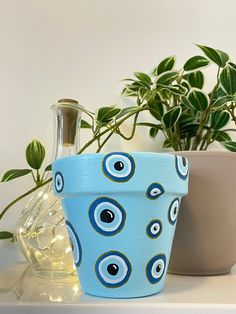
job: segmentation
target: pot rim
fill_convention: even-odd
[[[182,156],[178,154],[182,152],[167,152],[139,151],[111,151],[111,152],[87,153],[79,154],[68,156],[62,157],[55,160],[54,160],[53,164],[56,164],[58,161],[63,162],[61,161],[66,162],[76,159],[90,159],[102,157],[105,157],[111,154],[122,154],[134,156],[141,158],[153,157],[160,158],[165,158],[167,159],[174,155],[172,154]]]
[[[215,151],[177,151],[171,152],[172,154],[183,155],[189,157],[187,156],[191,156],[206,157],[204,156],[211,157],[236,157],[236,153],[234,152],[226,151],[222,151],[219,150]]]

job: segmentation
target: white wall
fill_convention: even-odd
[[[97,106],[124,102],[119,95],[122,85],[120,80],[127,77],[134,71],[148,71],[165,56],[176,54],[180,64],[185,58],[200,52],[192,43],[201,43],[225,50],[236,60],[235,23],[236,1],[231,0],[153,0],[11,0],[0,0],[0,143],[1,147],[0,174],[10,168],[25,167],[24,148],[32,138],[38,138],[47,146],[49,162],[52,151],[52,118],[49,106],[61,97],[78,98],[82,104],[94,110]],[[0,185],[0,208],[31,185],[30,180],[22,179],[18,181]],[[21,207],[16,205],[0,224],[0,230],[7,228],[14,230],[16,220]],[[156,149],[147,138],[141,139],[140,134],[134,145],[130,144],[129,149]],[[210,68],[209,76],[212,81],[214,72]]]

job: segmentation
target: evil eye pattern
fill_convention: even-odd
[[[186,180],[188,176],[188,172],[189,168],[188,166],[188,162],[186,158],[181,156],[175,156],[175,162],[176,170],[178,174],[178,175],[181,179]]]
[[[111,153],[107,155],[106,155],[103,161],[103,171],[106,176],[110,179],[117,182],[127,182],[134,175],[135,169],[135,164],[134,160],[132,156],[126,153]]]
[[[146,192],[146,194],[148,198],[153,200],[157,199],[165,192],[164,189],[161,184],[160,184],[156,182],[155,182],[151,184],[148,188]]]
[[[123,285],[128,281],[131,274],[132,269],[131,264],[128,259],[125,255],[119,252],[115,251],[109,251],[111,252],[107,252],[98,258],[95,265],[95,271],[98,278],[101,283],[105,286],[110,288],[114,288],[119,287]]]
[[[179,210],[179,206],[180,202],[178,198],[175,198],[171,203],[169,207],[168,214],[168,219],[170,223],[170,224],[174,225],[177,219]]]
[[[165,271],[166,265],[166,257],[164,254],[160,254],[155,256],[148,262],[146,269],[146,275],[148,279],[151,284],[155,284],[159,282],[162,278],[163,275]]]
[[[57,171],[55,174],[54,180],[54,184],[55,188],[58,193],[62,192],[62,191],[64,187],[64,181],[63,176],[61,172]]]
[[[68,221],[66,221],[67,230],[72,249],[72,252],[75,264],[78,267],[80,265],[82,257],[82,250],[79,238],[71,223]]]
[[[123,208],[118,202],[113,199],[106,197],[101,197],[94,201],[90,207],[89,212],[89,218],[92,225],[96,231],[106,236],[112,236],[116,234],[121,231],[125,223],[126,218],[126,214]]]
[[[162,231],[162,224],[160,220],[156,219],[153,220],[147,225],[146,232],[148,236],[149,237],[153,239],[154,239],[158,238]]]

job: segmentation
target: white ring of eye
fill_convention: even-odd
[[[62,177],[60,173],[57,173],[56,178],[55,176],[55,181],[56,191],[61,191],[61,190],[63,186],[63,181]],[[58,178],[59,180],[59,187],[58,184]]]
[[[150,229],[151,233],[155,235],[159,233],[161,228],[159,222],[158,224],[157,222],[153,224]],[[155,227],[158,227],[156,230]]]
[[[165,264],[163,260],[161,259],[157,259],[159,260],[155,261],[152,267],[151,272],[153,278],[157,279],[161,277],[163,273],[165,268]],[[161,267],[161,270],[157,275],[156,268],[158,265],[158,263]]]
[[[102,229],[104,231],[115,231],[120,225],[122,221],[122,215],[119,208],[113,204],[109,202],[103,202],[99,204],[98,204],[95,209],[94,212],[94,219],[98,227]],[[97,216],[98,216],[98,212],[101,206],[107,206],[107,210],[108,209],[112,208],[115,209],[115,215],[117,215],[119,219],[118,222],[113,228],[109,227],[106,228],[103,224],[100,223]]]
[[[129,159],[125,156],[117,154],[109,156],[106,160],[105,165],[108,172],[109,173],[115,177],[121,178],[125,177],[129,175],[132,169],[132,165]],[[119,161],[125,161],[126,165],[128,168],[128,169],[125,173],[121,174],[114,172],[109,166],[110,161],[114,160],[112,159],[116,159],[119,158]]]
[[[153,196],[154,196],[158,195],[162,193],[160,189],[156,187],[154,188],[150,191],[150,195]]]
[[[122,258],[116,255],[110,255],[106,257],[99,263],[98,269],[99,273],[99,274],[105,282],[109,283],[114,284],[121,282],[126,276],[128,271],[128,268],[126,264]],[[124,268],[124,271],[122,276],[116,279],[113,279],[109,278],[103,274],[102,269],[103,264],[108,260],[110,259],[114,259],[114,258],[121,263],[121,264]]]
[[[73,246],[74,250],[72,250],[72,252],[75,262],[75,264],[78,263],[78,262],[80,258],[80,252],[78,246],[77,240],[75,235],[73,231],[69,225],[67,225],[67,229],[69,236],[70,240],[71,239]]]
[[[186,176],[188,172],[188,162],[185,158],[186,164],[184,167],[182,160],[183,161],[182,157],[183,158],[184,157],[177,156],[177,164],[179,172],[184,176]],[[181,169],[182,168],[184,169]]]
[[[170,212],[170,217],[172,221],[175,221],[177,217],[179,208],[179,201],[177,200],[175,200],[171,207]],[[174,213],[174,209],[176,208],[176,213]]]

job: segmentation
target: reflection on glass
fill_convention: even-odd
[[[34,302],[73,303],[77,303],[80,299],[82,293],[80,289],[79,283],[76,277],[65,278],[61,279],[53,279],[37,277],[34,273],[31,267],[28,266],[26,269],[21,272],[4,272],[4,275],[1,275],[0,282],[0,298],[3,297],[3,300],[8,301],[18,300],[22,302]]]

